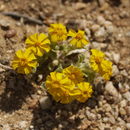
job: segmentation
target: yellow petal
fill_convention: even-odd
[[[22,50],[18,50],[16,53],[16,56],[19,58],[23,58],[23,51]]]
[[[46,38],[47,40],[47,35],[46,35],[42,33],[38,36],[38,42],[40,42],[40,43],[44,41]]]
[[[28,66],[35,68],[37,67],[37,62],[35,61],[36,62],[32,62],[28,63]]]
[[[68,36],[75,37],[76,36],[76,32],[73,30],[69,30],[68,35]]]

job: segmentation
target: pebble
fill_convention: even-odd
[[[129,101],[130,101],[130,92],[129,91],[125,93],[124,92],[123,97]]]
[[[91,113],[88,111],[86,111],[86,114],[89,120],[96,120],[96,115],[92,113]]]
[[[130,106],[128,106],[125,108],[128,116],[130,116]]]
[[[127,129],[130,129],[130,123],[127,123],[126,125]]]
[[[10,25],[9,21],[7,21],[3,19],[1,19],[0,22],[0,26],[6,28],[4,29],[9,29]]]
[[[5,35],[6,38],[11,38],[15,36],[16,34],[16,30],[15,29],[11,29],[7,31]]]
[[[112,116],[108,118],[110,119],[109,120],[111,124],[115,124],[115,122],[116,122],[114,117]]]
[[[105,22],[106,21],[103,16],[98,16],[97,19],[98,24],[103,25]]]
[[[43,97],[39,100],[40,104],[40,105],[43,110],[50,109],[52,105],[52,101],[51,100],[48,96],[45,96]]]
[[[119,74],[119,70],[117,66],[118,65],[113,65],[112,68],[112,75],[115,76]]]
[[[107,33],[104,27],[99,28],[97,31],[96,31],[94,35],[97,42],[98,41],[99,42],[103,42],[105,39],[107,35]]]
[[[20,121],[19,123],[19,127],[22,128],[26,128],[26,126],[28,122],[24,121]]]
[[[107,47],[107,44],[103,43],[96,42],[92,42],[91,46],[92,44],[92,48],[94,48],[99,49],[99,50]]]
[[[75,9],[78,10],[80,10],[86,8],[86,4],[85,3],[77,2],[75,5]]]
[[[128,74],[126,70],[122,70],[121,72],[120,70],[120,74],[126,77],[128,76]]]
[[[32,129],[35,127],[32,125],[31,124],[29,128]]]
[[[115,63],[118,64],[120,60],[120,54],[113,52],[112,53],[112,58]]]
[[[111,81],[108,81],[105,86],[105,89],[107,93],[113,96],[118,97],[118,93],[116,89]]]
[[[126,112],[124,108],[120,108],[119,111],[122,116],[126,115]]]
[[[93,24],[95,25],[92,25],[91,30],[94,32],[98,31],[100,27],[101,26],[97,24]]]
[[[125,107],[127,105],[127,101],[126,100],[122,100],[119,105],[121,106],[119,107]]]
[[[104,25],[108,33],[113,33],[115,30],[114,25],[113,27],[112,22],[108,21],[106,21],[105,20]]]
[[[116,130],[123,130],[119,127],[117,127]]]
[[[108,118],[106,117],[104,117],[103,120],[104,123],[108,122]]]

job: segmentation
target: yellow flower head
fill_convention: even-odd
[[[45,85],[46,83],[46,87],[48,91],[58,103],[58,101],[65,104],[68,103],[72,102],[74,98],[71,96],[71,92],[74,88],[74,84],[72,83],[70,79],[61,73],[57,72],[51,72],[49,76],[48,76]]]
[[[99,72],[101,61],[102,63],[102,59],[103,61],[105,56],[104,53],[100,51],[95,49],[91,49],[92,55],[90,57],[90,64],[94,71]]]
[[[38,35],[37,33],[35,34],[34,34],[27,38],[25,42],[27,44],[27,48],[31,50],[34,54],[38,56],[42,56],[45,52],[49,52],[50,51],[50,47],[49,43],[50,45],[50,41],[47,36],[48,35],[46,35],[42,33]]]
[[[78,87],[77,88],[79,91],[79,95],[76,99],[80,102],[83,102],[84,103],[87,99],[91,97],[93,90],[92,91],[92,86],[87,82],[82,82],[77,85]]]
[[[49,34],[51,41],[55,43],[60,42],[66,40],[67,36],[67,32],[66,28],[63,24],[57,23],[59,24],[51,24],[49,30]]]
[[[109,80],[112,74],[112,62],[107,60],[103,60],[101,64],[101,68],[99,72],[101,75],[105,80]]]
[[[94,49],[91,50],[92,54],[90,57],[90,65],[94,71],[100,74],[104,79],[109,80],[111,75],[112,75],[112,62],[109,61],[105,59],[105,54],[102,52],[98,50]]]
[[[83,81],[84,80],[83,76],[84,76],[83,72],[78,68],[74,66],[70,65],[72,66],[66,67],[68,68],[63,69],[63,74],[67,76],[70,80],[76,84]]]
[[[70,44],[71,44],[79,48],[81,48],[88,44],[90,42],[86,39],[85,32],[81,30],[78,30],[77,34],[74,30],[70,30],[68,34],[68,36],[71,36],[72,38],[70,42]]]
[[[13,61],[12,60],[12,65],[13,69],[17,71],[19,73],[24,74],[28,74],[32,72],[34,68],[38,67],[37,66],[36,56],[35,58],[34,54],[30,53],[30,51],[28,50],[22,51],[23,50],[18,50],[16,53],[16,54]]]

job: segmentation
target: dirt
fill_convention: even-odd
[[[15,51],[19,49],[24,47],[24,42],[27,36],[37,32],[42,32],[47,33],[48,25],[52,23],[59,22],[65,24],[68,28],[79,29],[84,29],[84,31],[87,27],[90,31],[90,38],[89,36],[91,42],[97,42],[107,44],[107,47],[102,49],[105,52],[112,52],[119,53],[121,57],[119,62],[120,63],[116,64],[119,70],[120,71],[124,70],[128,73],[125,77],[124,74],[121,78],[117,75],[111,79],[114,85],[118,83],[126,84],[124,83],[130,84],[130,19],[130,1],[117,0],[111,1],[113,0],[21,0],[23,1],[15,0],[1,0],[0,3],[0,63],[7,66],[10,66],[10,62],[14,55]],[[77,103],[73,103],[68,105],[63,105],[52,101],[53,105],[50,109],[46,110],[42,110],[39,104],[39,99],[43,97],[45,94],[41,88],[37,85],[28,81],[26,77],[19,75],[12,71],[0,68],[0,130],[23,130],[27,129],[42,130],[47,130],[74,129],[72,130],[79,129],[83,130],[87,129],[102,130],[100,126],[98,129],[98,121],[96,120],[93,121],[88,119],[85,116],[83,121],[81,121],[81,109],[83,112],[86,107],[92,110],[98,107],[98,103],[100,99],[98,101],[95,96],[91,100],[84,104]],[[95,24],[99,24],[97,18],[99,16],[103,16],[106,21],[110,21],[117,31],[114,31],[109,35],[104,40],[100,42],[94,37],[94,33],[91,29],[91,26]],[[15,12],[43,22],[43,25],[38,25],[38,23],[32,22],[22,18],[12,18],[12,17],[3,15],[3,12]],[[114,130],[116,130],[116,123],[111,126],[105,127]],[[99,97],[103,95],[105,94],[100,92]],[[126,129],[128,127],[122,128],[120,126],[121,130]],[[117,76],[118,80],[115,78]],[[91,126],[96,126],[92,128]]]

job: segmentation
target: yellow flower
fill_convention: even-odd
[[[78,87],[77,88],[79,91],[79,97],[78,95],[76,99],[80,102],[84,103],[87,99],[91,97],[93,90],[92,91],[92,86],[87,82],[82,82],[77,85]]]
[[[109,80],[112,74],[112,62],[107,60],[103,60],[101,64],[101,68],[99,72],[105,80]]]
[[[74,30],[70,30],[68,34],[68,36],[71,36],[72,38],[70,42],[70,44],[71,44],[79,48],[81,48],[88,44],[90,42],[86,39],[85,32],[81,30],[78,30],[77,34]]]
[[[46,87],[48,91],[53,97],[56,101],[64,104],[72,102],[74,99],[72,95],[71,97],[71,92],[74,88],[74,84],[72,83],[70,79],[61,73],[57,72],[51,72],[49,76],[48,76],[45,85],[46,83]]]
[[[105,59],[105,54],[102,52],[98,50],[94,49],[91,50],[92,54],[90,57],[90,65],[94,71],[100,74],[104,79],[109,80],[111,75],[112,75],[112,62],[109,61]]]
[[[50,51],[50,47],[49,43],[50,45],[50,41],[47,36],[48,35],[46,35],[42,33],[38,35],[37,33],[35,34],[34,34],[27,38],[25,42],[27,44],[27,48],[31,50],[34,54],[38,56],[42,56],[45,52],[49,52]]]
[[[100,51],[95,49],[91,49],[92,55],[90,57],[90,64],[94,71],[99,72],[100,68],[100,63],[101,65],[102,59],[103,61],[105,56],[104,53]]]
[[[67,36],[67,32],[66,27],[62,24],[58,23],[60,24],[51,24],[49,30],[49,35],[52,42],[57,43],[55,42],[60,42],[66,40]]]
[[[23,50],[18,50],[16,53],[16,54],[13,61],[12,60],[12,65],[13,69],[17,71],[19,73],[24,74],[28,74],[32,72],[34,68],[38,67],[37,66],[36,56],[35,58],[34,54],[30,53],[30,51],[28,50],[22,51]]]
[[[83,81],[84,80],[83,76],[84,76],[83,72],[78,68],[74,66],[70,65],[72,66],[66,67],[68,68],[63,69],[63,74],[67,76],[70,80],[76,84]]]

